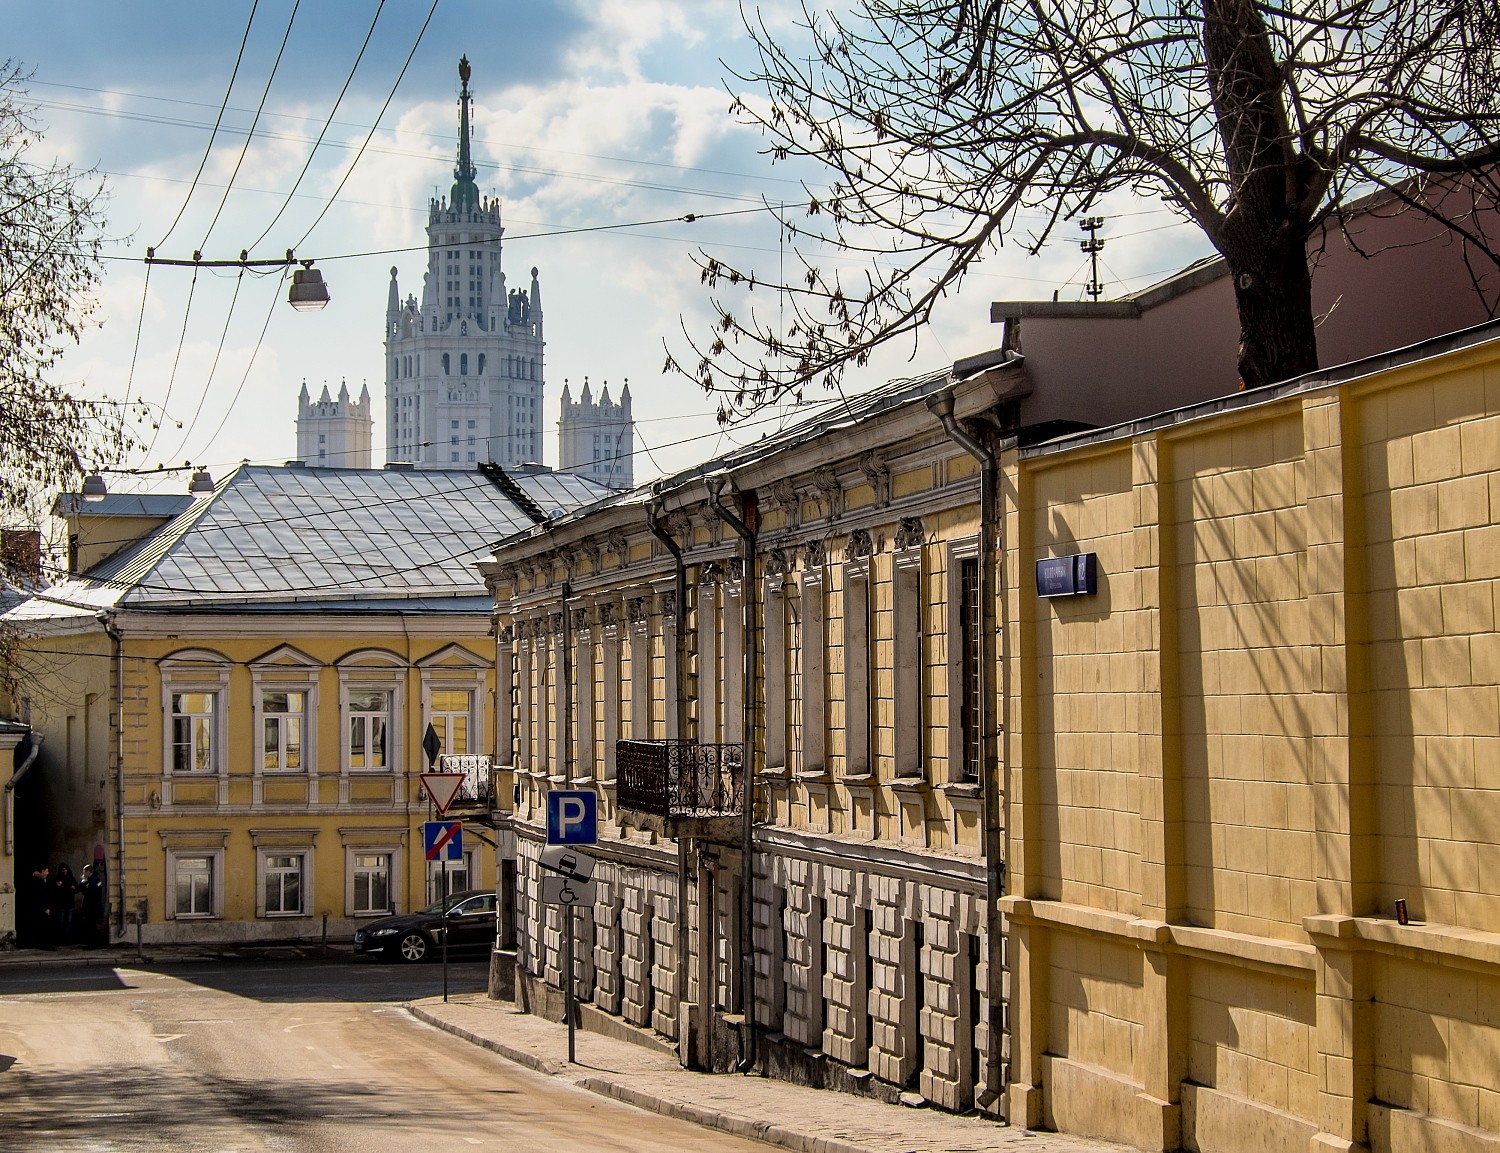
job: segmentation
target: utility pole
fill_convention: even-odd
[[[1101,217],[1084,218],[1080,223],[1081,229],[1089,234],[1089,239],[1080,242],[1080,248],[1090,257],[1091,271],[1091,278],[1085,290],[1093,301],[1097,301],[1103,292],[1103,286],[1099,279],[1099,255],[1106,242],[1097,237],[1097,233],[1106,221]]]

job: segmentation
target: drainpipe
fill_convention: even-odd
[[[647,505],[647,524],[650,531],[673,556],[675,567],[675,608],[674,612],[675,682],[673,689],[676,699],[674,730],[667,735],[672,739],[682,740],[685,728],[686,698],[685,640],[687,615],[686,598],[686,566],[681,548],[660,523],[665,504],[658,496]],[[688,1001],[688,980],[687,945],[689,937],[689,921],[687,901],[691,837],[677,837],[677,961],[674,979],[674,993],[678,1007],[679,1032],[683,1029],[681,1008]],[[682,1051],[685,1065],[689,1047],[684,1044]]]
[[[30,750],[21,765],[15,769],[13,774],[4,787],[4,851],[7,856],[14,856],[15,844],[14,790],[38,758],[44,735],[32,730],[29,735]]]
[[[1004,995],[1002,967],[993,961],[1003,934],[998,903],[1003,894],[1003,871],[1000,787],[998,777],[998,721],[995,691],[997,673],[996,604],[998,568],[996,559],[998,463],[995,454],[959,425],[954,415],[955,397],[951,386],[927,398],[928,408],[939,420],[947,436],[978,462],[980,469],[980,529],[978,579],[980,657],[978,673],[980,709],[979,724],[983,846],[986,865],[986,898],[985,921],[990,956],[988,987],[990,1038],[987,1056],[987,1087],[997,1101],[1002,1096],[1004,1071],[1001,1048]]]
[[[124,674],[124,651],[123,638],[112,613],[100,612],[99,618],[114,647],[113,700],[115,715],[115,749],[116,855],[115,879],[116,899],[115,921],[117,933],[123,937],[125,909],[125,857],[124,774],[124,709],[123,696]]]
[[[756,542],[757,505],[753,491],[741,493],[744,520],[719,502],[727,478],[723,473],[704,478],[710,497],[709,506],[739,537],[742,543],[743,571],[742,621],[744,666],[742,689],[743,702],[742,811],[742,865],[740,910],[741,978],[746,1041],[745,1051],[735,1069],[742,1073],[752,1071],[757,1051],[754,985],[753,911],[754,747],[757,658],[756,634],[757,588],[755,572]]]

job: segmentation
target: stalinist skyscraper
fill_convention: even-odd
[[[402,300],[396,268],[392,267],[385,321],[386,429],[387,460],[434,468],[470,468],[489,461],[509,468],[543,462],[545,347],[539,274],[533,266],[527,288],[509,289],[502,265],[503,229],[499,200],[480,197],[472,154],[470,68],[466,56],[458,62],[461,82],[458,153],[450,195],[430,201],[427,226],[428,258],[420,300],[413,294]],[[580,403],[573,404],[565,388],[559,413],[560,467],[617,488],[631,485],[634,430],[627,385],[617,403],[609,400],[607,388],[596,403],[586,384]]]
[[[458,157],[450,195],[429,202],[428,261],[420,301],[413,295],[402,302],[396,268],[392,268],[386,317],[386,437],[388,461],[410,461],[426,467],[465,467],[489,460],[507,467],[542,460],[544,365],[543,317],[538,269],[532,267],[529,289],[508,290],[502,266],[502,226],[499,200],[480,197],[471,150],[470,66],[465,56],[458,65],[461,82]]]

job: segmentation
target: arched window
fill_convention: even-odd
[[[442,364],[443,372],[446,376],[450,371],[450,357],[448,353],[442,353]]]
[[[468,353],[460,353],[460,375],[468,375]]]
[[[477,374],[483,376],[485,372],[486,360],[486,355],[483,353],[478,354]]]
[[[399,363],[399,358],[393,357],[391,371],[393,379],[398,378],[400,374]]]
[[[530,379],[534,380],[538,379],[537,361],[533,358],[530,362]]]

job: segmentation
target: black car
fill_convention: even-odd
[[[417,912],[389,916],[373,922],[356,931],[353,944],[355,955],[384,955],[415,963],[439,954],[442,946],[445,922],[447,927],[449,953],[491,948],[496,934],[496,895],[494,891],[469,890],[450,895],[446,902],[441,900]]]

